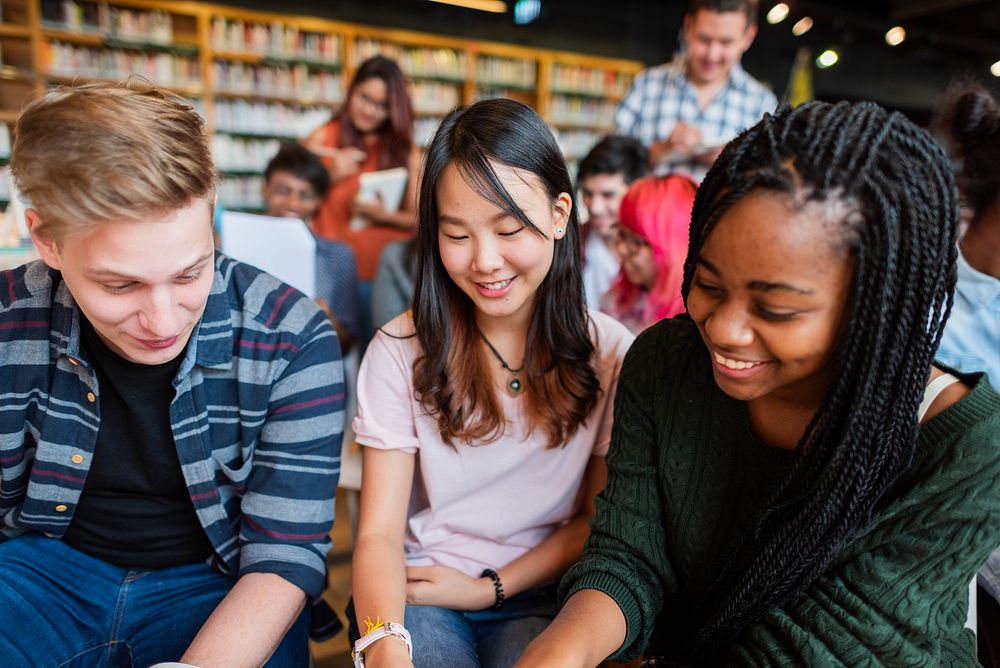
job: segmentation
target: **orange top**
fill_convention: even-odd
[[[366,156],[358,173],[333,183],[314,220],[314,231],[322,237],[347,243],[354,251],[357,261],[358,281],[373,281],[382,248],[391,241],[411,238],[412,232],[385,225],[372,224],[360,229],[350,229],[352,206],[359,189],[359,173],[377,171],[382,142],[378,141],[365,148]],[[331,121],[326,126],[327,130],[323,145],[330,148],[338,148],[339,123]],[[322,158],[323,162],[329,167],[330,158]]]

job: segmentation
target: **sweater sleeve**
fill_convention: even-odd
[[[627,625],[626,639],[611,659],[616,660],[631,660],[647,646],[665,595],[677,590],[674,572],[667,558],[658,484],[655,429],[652,411],[656,371],[658,327],[640,335],[625,357],[616,393],[611,443],[607,458],[608,484],[596,501],[596,512],[582,558],[563,578],[560,588],[561,601],[582,589],[599,590],[614,599],[624,614]]]
[[[773,611],[743,633],[729,661],[736,666],[789,665],[858,666],[862,665],[951,666],[976,666],[974,635],[965,627],[969,582],[1000,539],[1000,418],[995,412],[992,417],[949,439],[933,439],[924,445],[932,451],[913,480],[907,481],[907,492],[877,513],[869,529],[851,543],[834,566],[794,600]]]

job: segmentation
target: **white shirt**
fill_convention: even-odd
[[[600,236],[596,232],[592,232],[585,243],[584,256],[584,265],[582,273],[586,301],[589,309],[599,310],[601,297],[607,292],[620,270],[620,264],[617,258]]]

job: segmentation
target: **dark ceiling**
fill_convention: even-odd
[[[990,75],[989,65],[1000,60],[1000,0],[785,0],[791,7],[791,16],[779,25],[768,25],[762,17],[759,36],[743,61],[748,70],[771,85],[779,96],[784,92],[795,53],[804,45],[815,54],[827,48],[837,48],[842,59],[834,68],[814,71],[815,96],[824,99],[870,99],[906,111],[920,120],[926,118],[942,90],[954,79],[972,77],[1000,91],[1000,79]],[[514,26],[511,14],[496,15],[419,0],[288,0],[280,5],[259,0],[231,0],[230,4],[386,26],[640,60],[649,64],[668,60],[674,49],[687,1],[625,0],[542,0],[543,12],[537,21],[527,26]],[[891,48],[883,41],[886,29],[901,24],[907,31],[906,42]],[[805,14],[815,19],[814,29],[799,39],[791,34],[791,25]],[[774,0],[762,0],[761,15],[774,4]]]

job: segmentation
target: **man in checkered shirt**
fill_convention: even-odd
[[[740,65],[741,56],[750,46],[756,34],[757,0],[692,0],[683,28],[684,51],[670,62],[640,72],[616,112],[615,122],[619,133],[637,138],[650,148],[650,161],[655,173],[683,172],[700,181],[719,154],[723,145],[741,131],[757,122],[764,113],[775,109],[777,100],[770,90],[747,73]]]

